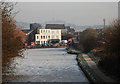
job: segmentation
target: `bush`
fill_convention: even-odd
[[[115,76],[119,76],[120,77],[119,73],[120,74],[119,70],[120,72],[120,20],[115,20],[117,21],[114,21],[112,25],[108,27],[105,31],[105,42],[104,51],[105,51],[103,55],[99,56],[101,57],[101,61],[99,62],[99,66],[101,66],[105,71],[111,73],[109,74],[114,74]]]
[[[115,55],[117,54],[113,54],[109,53],[108,54],[104,54],[99,57],[101,57],[101,61],[99,61],[98,65],[104,69],[105,71],[111,75],[117,75],[115,76],[120,77],[119,73],[120,75],[119,70],[120,72],[120,64],[119,63],[118,56]]]
[[[81,33],[79,38],[81,39],[79,41],[80,43],[83,47],[85,52],[88,52],[96,47],[97,43],[97,31],[95,29],[89,28],[87,29]]]
[[[120,55],[120,20],[115,20],[117,21],[114,21],[112,25],[105,30],[105,41],[106,45],[105,46],[106,52],[116,53],[116,54]]]

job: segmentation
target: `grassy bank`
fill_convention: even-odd
[[[88,79],[91,83],[96,83],[103,82],[101,78],[97,76],[93,70],[89,67],[87,62],[86,61],[82,56],[82,54],[78,54],[76,59],[78,62],[79,67],[82,69]]]
[[[100,57],[99,56],[95,56],[93,53],[89,53],[87,54],[91,59],[93,61],[98,65],[98,63],[100,59]]]

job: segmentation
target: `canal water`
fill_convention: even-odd
[[[18,75],[23,77],[21,77],[16,78],[11,82],[88,82],[88,80],[80,68],[79,68],[75,59],[76,59],[76,55],[71,54],[67,54],[67,51],[66,53],[65,48],[45,48],[41,49],[28,49],[25,51],[24,52],[24,57],[23,59],[19,58],[19,60],[17,57],[16,62],[18,63],[15,70],[17,76]]]

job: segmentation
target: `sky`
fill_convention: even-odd
[[[31,23],[35,22],[38,23],[42,23],[48,21],[53,21],[59,20],[64,21],[68,23],[70,23],[81,26],[86,25],[103,25],[103,21],[104,17],[106,19],[106,23],[107,25],[111,23],[114,20],[118,18],[118,3],[116,2],[18,2],[14,9],[14,11],[19,11],[19,13],[15,16],[16,21],[23,22]]]

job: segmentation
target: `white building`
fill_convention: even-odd
[[[50,41],[51,39],[54,40],[55,39],[59,39],[60,43],[61,41],[61,30],[59,29],[39,29],[39,34],[36,34],[35,37],[35,43],[37,44],[41,44],[39,45],[43,44],[47,44],[49,39]]]

